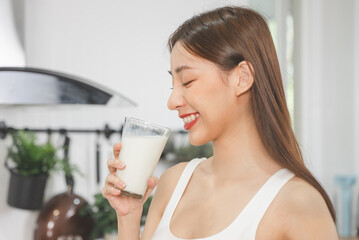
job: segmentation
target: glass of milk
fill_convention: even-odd
[[[118,170],[117,174],[127,185],[125,189],[121,190],[121,195],[141,199],[143,196],[147,188],[147,180],[151,177],[158,162],[171,131],[169,128],[164,127],[134,118],[127,117],[126,116],[122,134],[122,147],[119,156],[119,160],[125,162],[126,166],[124,170]]]

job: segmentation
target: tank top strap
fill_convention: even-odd
[[[255,195],[245,208],[240,215],[240,221],[245,227],[249,239],[255,239],[256,232],[259,225],[261,221],[267,210],[275,198],[283,187],[295,174],[287,169],[281,169],[269,178],[265,183]]]
[[[188,163],[184,169],[181,176],[178,181],[174,191],[168,203],[164,213],[161,220],[160,225],[165,224],[169,224],[169,223],[174,212],[186,188],[188,183],[190,180],[195,169],[198,165],[200,163],[205,160],[207,159],[205,158],[197,158],[188,162]]]

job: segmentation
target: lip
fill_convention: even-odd
[[[194,119],[196,120],[191,121],[191,122],[184,125],[184,129],[187,130],[188,130],[193,127],[193,126],[198,120],[198,118]],[[182,114],[178,116],[183,119],[184,118],[191,115],[198,114],[200,113],[197,112],[193,112],[195,113]]]
[[[186,130],[190,130],[188,129],[192,128],[193,125],[197,122],[199,118],[196,118],[196,119],[189,123],[184,125],[184,127]]]
[[[194,114],[198,114],[198,112],[194,112],[192,113],[185,114],[181,114],[178,116],[182,119],[186,117]]]

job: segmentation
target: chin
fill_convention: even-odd
[[[189,133],[189,141],[191,145],[196,146],[200,146],[210,142],[211,140],[204,137],[205,136],[200,136],[199,134],[195,134]]]

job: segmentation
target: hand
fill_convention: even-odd
[[[158,182],[158,177],[153,177],[149,178],[147,183],[148,185],[146,192],[141,200],[125,196],[121,196],[121,189],[124,189],[126,186],[124,182],[116,175],[116,170],[122,170],[126,167],[124,162],[121,162],[118,158],[121,148],[121,143],[119,143],[114,145],[113,150],[114,159],[110,159],[108,162],[109,175],[107,176],[105,184],[102,191],[103,196],[106,198],[119,216],[124,216],[130,214],[137,214],[141,217],[143,205],[146,201],[157,184]]]

